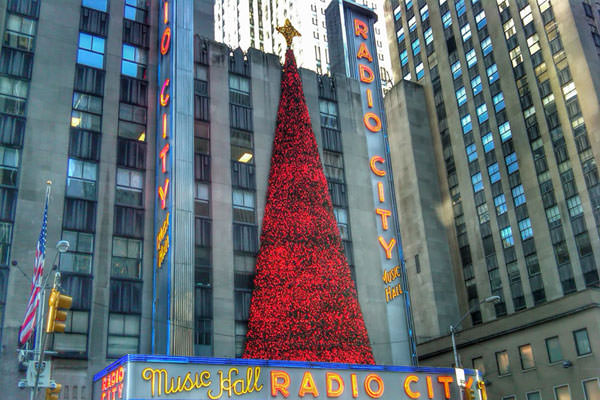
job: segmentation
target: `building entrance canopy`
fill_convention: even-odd
[[[93,389],[93,400],[206,399],[210,400],[231,399],[263,400],[272,399],[384,399],[462,399],[487,400],[485,387],[476,370],[465,369],[364,365],[266,360],[259,360],[138,355],[128,355],[116,361],[94,376]]]

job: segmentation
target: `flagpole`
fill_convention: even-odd
[[[46,344],[46,335],[44,335],[43,325],[45,313],[45,301],[46,287],[50,274],[54,270],[51,268],[43,279],[41,290],[40,303],[36,315],[36,327],[34,351],[35,383],[31,391],[30,400],[34,400],[37,396],[41,364],[43,361],[44,348]],[[52,181],[48,179],[46,190],[45,200],[46,210],[50,199]],[[46,243],[44,243],[44,254],[46,249]],[[45,263],[45,255],[44,257],[44,265]],[[43,340],[42,342],[42,336],[44,336]]]

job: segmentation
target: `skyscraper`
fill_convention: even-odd
[[[331,1],[327,0],[294,1],[272,0],[253,0],[249,1],[229,0],[215,0],[215,40],[222,42],[233,48],[239,47],[244,51],[250,47],[256,48],[269,53],[273,53],[283,57],[285,50],[285,41],[277,34],[275,27],[282,25],[288,17],[303,35],[297,39],[296,52],[299,66],[321,73],[328,73],[330,69],[330,63],[327,33],[325,18],[325,10]],[[385,26],[383,0],[363,0],[359,2],[369,7],[377,13],[379,19],[376,25],[376,41],[382,80],[386,89],[392,86],[391,69],[388,46],[386,44],[386,30]]]
[[[598,109],[600,89],[600,37],[597,30],[599,5],[587,1],[525,0],[435,0],[387,0],[386,5],[389,43],[395,80],[412,80],[423,86],[432,133],[434,153],[443,194],[445,215],[449,215],[447,227],[461,307],[470,317],[462,326],[479,326],[464,333],[464,347],[474,361],[462,360],[465,367],[479,366],[486,370],[496,395],[527,395],[529,399],[550,397],[553,390],[560,399],[569,387],[575,398],[581,398],[582,387],[597,385],[597,378],[585,371],[589,361],[570,358],[593,353],[589,345],[598,314],[585,317],[576,310],[594,303],[599,280],[600,250],[600,184],[596,159],[600,153],[596,132],[600,129]],[[430,341],[417,325],[416,334],[422,338],[419,350],[422,362],[440,363],[451,358],[448,338]],[[522,373],[537,366],[539,374],[551,380],[556,375],[546,360],[551,364],[564,359],[566,368],[576,364],[576,375],[554,380],[557,389]],[[491,296],[499,296],[501,301],[488,305]],[[514,391],[501,392],[513,385]]]

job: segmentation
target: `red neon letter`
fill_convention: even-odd
[[[440,376],[439,378],[438,376],[438,381],[444,385],[445,395],[445,399],[450,399],[450,388],[449,384],[453,382],[453,377],[451,376]]]
[[[319,396],[318,390],[315,383],[311,373],[308,371],[306,371],[303,376],[300,386],[298,396],[303,398],[307,392],[313,395],[314,398]]]
[[[379,242],[386,254],[386,259],[391,259],[392,257],[392,250],[396,243],[396,242],[395,238],[391,238],[390,242],[388,244],[382,236],[379,236],[378,239]]]
[[[386,174],[385,170],[384,170],[377,168],[376,163],[384,163],[385,161],[383,157],[376,155],[370,159],[370,167],[373,173],[378,176],[385,176]]]
[[[170,83],[170,81],[167,77],[163,83],[160,93],[160,105],[164,107],[168,105],[170,97],[171,96],[167,93],[165,96],[165,92]]]
[[[363,120],[363,121],[365,125],[370,131],[375,133],[380,131],[382,127],[382,124],[380,118],[375,114],[371,112],[369,112],[364,115]]]
[[[356,398],[358,397],[358,389],[357,378],[356,374],[351,374],[351,378],[352,394],[353,397]]]
[[[164,173],[168,172],[166,170],[166,156],[169,151],[170,147],[168,142],[161,150],[159,154],[159,158],[161,159],[162,163],[162,172]]]
[[[357,54],[357,59],[365,58],[366,59],[371,62],[373,61],[372,55],[370,53],[365,43],[363,43],[365,42],[361,43]]]
[[[420,379],[416,376],[414,375],[410,375],[406,377],[404,384],[404,388],[406,395],[412,399],[416,399],[420,397],[420,392],[413,392],[411,388],[410,389],[410,384],[413,382],[418,382],[419,380]]]
[[[162,35],[160,47],[160,52],[162,55],[166,55],[170,48],[171,32],[170,28],[166,27]]]
[[[434,393],[433,389],[431,376],[426,376],[426,380],[428,393],[428,397],[429,399],[433,399],[434,397]]]
[[[166,208],[166,198],[168,193],[169,183],[170,182],[168,178],[166,178],[165,181],[164,186],[164,190],[162,186],[159,187],[158,193],[161,200],[161,208],[164,209]]]
[[[383,229],[386,230],[388,229],[388,222],[387,217],[391,216],[391,211],[379,208],[376,208],[375,213],[381,216],[382,224]]]
[[[168,24],[169,22],[169,6],[168,1],[165,1],[163,7],[163,12],[164,16],[163,20],[164,24]]]
[[[336,373],[328,372],[326,374],[326,387],[327,397],[337,397],[341,396],[344,390],[344,382],[340,375]],[[337,382],[337,389],[333,389],[333,382]]]
[[[377,182],[378,192],[378,196],[380,203],[381,203],[385,202],[384,187],[382,182]]]
[[[384,383],[381,377],[375,374],[370,374],[366,376],[364,383],[364,387],[365,391],[369,397],[373,398],[377,398],[381,397],[384,391]],[[371,384],[374,380],[378,385],[377,390],[372,390]]]
[[[373,106],[373,98],[371,89],[367,89],[366,91],[367,97],[367,103],[369,108],[372,108]]]
[[[362,39],[367,39],[368,27],[366,23],[356,18],[354,19],[355,35],[356,37],[361,36],[364,38]]]
[[[280,392],[286,399],[289,395],[288,387],[290,384],[290,378],[289,374],[284,371],[276,370],[271,370],[271,393],[273,397],[277,397],[277,392]],[[279,380],[283,380],[280,382]]]
[[[162,137],[166,139],[167,137],[167,115],[168,114],[164,113],[162,115]]]
[[[369,83],[373,82],[375,76],[371,68],[366,65],[360,64],[359,65],[359,71],[360,81],[365,83]]]

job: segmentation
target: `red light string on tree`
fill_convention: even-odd
[[[261,237],[261,245],[258,255],[244,358],[273,359],[374,364],[373,356],[350,270],[345,256],[317,146],[304,96],[303,88],[289,40],[281,82],[281,91],[269,178],[269,184]],[[291,34],[298,35],[294,28]]]

